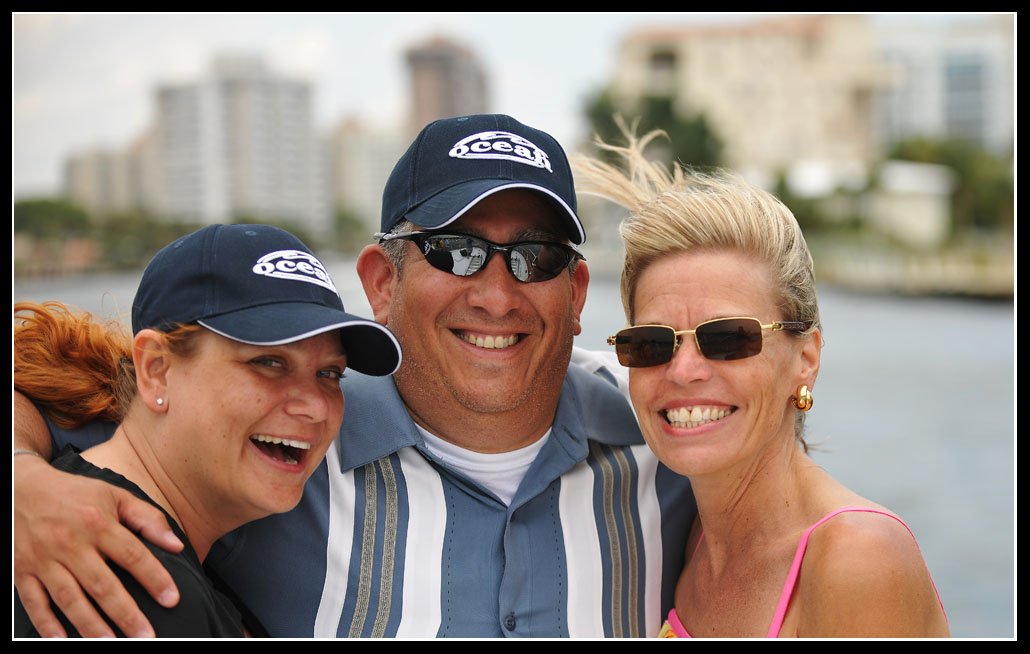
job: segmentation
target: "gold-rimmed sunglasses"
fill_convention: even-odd
[[[666,325],[642,325],[625,328],[607,339],[608,345],[614,345],[620,364],[627,367],[650,367],[668,363],[682,344],[683,335],[692,334],[699,350],[705,358],[718,361],[737,360],[754,356],[760,353],[762,349],[764,330],[801,332],[807,329],[806,323],[778,321],[763,325],[758,319],[749,317],[728,317],[702,322],[692,330],[677,331]]]

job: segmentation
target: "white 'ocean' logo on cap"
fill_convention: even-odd
[[[339,296],[339,293],[322,263],[312,255],[306,252],[295,250],[280,250],[263,255],[253,267],[252,271],[256,274],[277,278],[308,282],[324,287]]]
[[[528,140],[518,135],[503,131],[488,131],[471,135],[456,143],[449,152],[450,157],[461,159],[502,159],[527,164],[553,172],[548,156],[544,151]]]

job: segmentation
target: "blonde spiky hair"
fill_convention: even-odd
[[[620,224],[620,234],[626,250],[621,283],[622,300],[628,321],[632,322],[635,287],[641,273],[658,258],[670,253],[711,250],[733,250],[743,252],[769,265],[780,294],[777,304],[783,307],[784,320],[805,322],[815,329],[820,325],[812,259],[798,223],[788,208],[770,193],[726,171],[703,172],[680,165],[669,166],[645,158],[644,151],[649,143],[665,133],[657,130],[640,137],[635,136],[635,125],[631,128],[617,118],[619,126],[628,142],[624,147],[596,141],[600,148],[621,158],[625,165],[624,170],[596,158],[574,157],[573,166],[578,192],[603,197],[628,210],[631,214]]]

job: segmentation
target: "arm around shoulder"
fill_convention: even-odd
[[[15,391],[15,449],[37,451],[41,456],[16,455],[12,476],[12,527],[13,579],[23,605],[37,631],[44,636],[67,635],[49,606],[51,598],[83,636],[111,636],[110,630],[86,597],[91,595],[126,634],[145,634],[151,631],[142,614],[122,588],[105,562],[108,558],[134,573],[154,595],[170,606],[178,600],[168,573],[161,567],[134,533],[138,532],[173,552],[183,548],[160,511],[127,492],[100,481],[70,474],[50,466],[47,459],[51,452],[49,433],[38,411],[28,399]]]
[[[797,592],[800,609],[797,636],[802,637],[875,637],[944,638],[949,636],[947,619],[926,565],[914,537],[902,522],[887,516],[866,513],[842,516],[826,523],[812,533],[798,582]]]

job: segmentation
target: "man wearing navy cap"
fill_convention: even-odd
[[[391,379],[354,375],[343,383],[347,406],[340,438],[309,483],[297,510],[249,524],[217,544],[207,561],[274,636],[357,637],[622,637],[655,635],[669,606],[694,508],[687,482],[660,465],[644,443],[625,397],[604,375],[569,365],[590,273],[577,247],[585,238],[566,155],[552,137],[501,114],[439,120],[426,127],[399,161],[385,188],[380,241],[363,249],[357,268],[376,320],[387,325],[403,346],[403,363]]]

